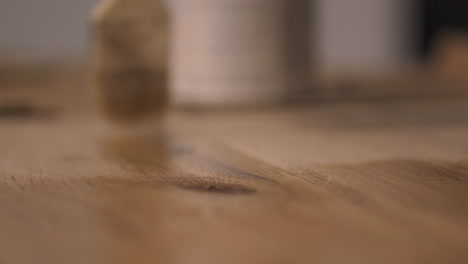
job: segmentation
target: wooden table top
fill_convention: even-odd
[[[29,108],[0,111],[0,263],[357,263],[468,263],[468,96],[360,103],[324,104],[273,110],[213,113],[172,112],[167,119],[165,137],[111,131],[94,115],[73,113],[67,114],[37,113]]]

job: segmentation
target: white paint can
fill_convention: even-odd
[[[171,90],[173,103],[186,106],[241,106],[276,103],[285,101],[297,87],[298,84],[305,85],[304,74],[298,74],[299,71],[308,72],[307,64],[299,61],[308,61],[308,32],[303,32],[299,39],[291,37],[289,28],[288,0],[172,0],[172,23]],[[290,41],[296,41],[296,47],[303,47],[301,51],[293,50]],[[303,52],[302,56],[297,56],[297,52]],[[298,2],[308,3],[308,1],[299,0]],[[299,33],[296,27],[293,31]]]

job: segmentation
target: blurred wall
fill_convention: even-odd
[[[408,4],[412,1],[404,0],[311,0],[315,2],[313,21],[315,21],[312,46],[314,50],[315,65],[323,72],[327,73],[342,72],[362,72],[387,70],[398,66],[404,59],[406,47],[410,41],[408,36],[410,28],[407,22]],[[85,59],[88,51],[87,39],[89,35],[87,22],[90,11],[100,0],[0,0],[0,54],[2,49],[7,49],[18,52],[21,56],[35,59],[78,58]]]
[[[0,0],[0,51],[6,49],[13,52],[16,52],[15,56],[38,59],[47,59],[66,58],[70,59],[81,58],[86,54],[87,25],[87,18],[90,11],[96,4],[99,0]]]
[[[410,16],[414,16],[413,11],[412,1],[408,0],[316,0],[316,32],[315,39],[317,64],[322,73],[353,73],[357,74],[368,73],[376,73],[392,71],[408,61],[410,46],[416,42],[414,41],[416,26]]]

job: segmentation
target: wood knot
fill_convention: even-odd
[[[214,193],[218,194],[235,195],[247,195],[256,193],[257,191],[251,188],[240,185],[232,184],[193,184],[187,185],[189,184],[185,184],[180,186],[184,189],[201,192]]]

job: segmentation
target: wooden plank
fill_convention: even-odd
[[[90,114],[68,113],[49,119],[26,116],[10,119],[0,116],[0,263],[387,263],[467,263],[468,256],[468,98],[441,98],[426,100],[332,105],[251,112],[199,113],[174,112],[168,119],[166,137],[114,133],[108,130],[100,120]]]

